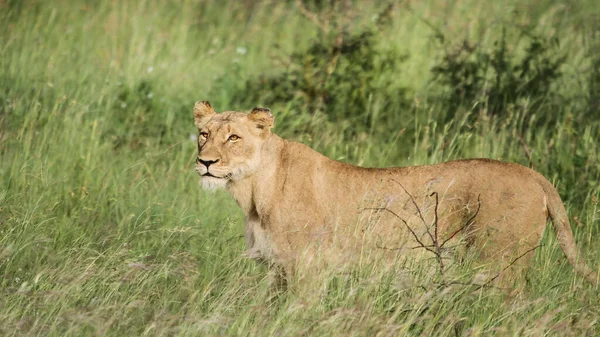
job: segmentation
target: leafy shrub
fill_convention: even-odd
[[[557,52],[554,47],[558,44],[558,39],[546,39],[533,35],[527,35],[528,43],[523,56],[519,57],[516,51],[509,49],[507,45],[505,31],[489,51],[480,45],[465,41],[453,48],[447,48],[439,63],[432,68],[433,78],[445,88],[443,97],[436,97],[443,101],[448,110],[448,115],[452,117],[460,107],[470,107],[477,102],[483,102],[487,112],[493,115],[506,116],[511,106],[517,105],[526,99],[528,111],[536,112],[545,104],[560,104],[562,98],[554,89],[556,83],[561,76],[561,67],[565,62],[567,56]],[[439,40],[444,41],[443,35]]]
[[[247,108],[259,104],[275,109],[295,111],[295,118],[307,121],[323,113],[326,122],[340,124],[347,135],[355,135],[362,132],[374,132],[376,128],[386,128],[395,123],[394,130],[398,128],[401,113],[408,105],[406,90],[395,85],[394,76],[390,75],[399,71],[398,67],[406,57],[391,49],[379,48],[378,41],[379,33],[385,22],[381,20],[373,27],[354,33],[343,30],[337,34],[322,33],[307,50],[293,53],[287,62],[287,69],[277,74],[262,74],[257,77],[250,78],[243,84],[236,87],[231,78],[240,74],[232,72],[218,80],[214,87],[213,97],[224,91],[233,91],[230,104]],[[311,126],[307,124],[305,129],[297,132],[311,132]],[[380,111],[385,111],[380,115],[374,114],[374,105]]]

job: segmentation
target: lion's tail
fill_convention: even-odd
[[[580,254],[576,245],[568,217],[563,203],[557,191],[550,182],[544,178],[540,182],[545,192],[547,199],[547,206],[548,214],[552,222],[559,244],[568,260],[575,270],[589,282],[595,285],[598,281],[598,276],[585,262],[580,259]]]

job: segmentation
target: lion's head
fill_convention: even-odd
[[[201,181],[203,189],[215,189],[225,187],[229,181],[238,181],[252,174],[260,164],[260,153],[262,145],[269,135],[274,123],[274,118],[269,109],[261,108],[255,108],[248,114],[232,111],[216,113],[208,101],[198,101],[194,107],[195,124],[199,131],[198,140],[198,155],[196,161],[196,171],[201,177]]]

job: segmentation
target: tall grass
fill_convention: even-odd
[[[524,293],[516,295],[485,289],[474,292],[467,287],[435,288],[415,266],[407,271],[425,286],[408,286],[399,281],[402,273],[383,273],[367,268],[348,274],[331,271],[310,290],[291,291],[273,299],[265,267],[244,258],[243,215],[224,192],[208,193],[201,190],[192,167],[196,150],[190,107],[199,99],[209,99],[218,110],[253,108],[235,106],[240,84],[262,75],[276,75],[288,69],[281,61],[293,53],[303,53],[320,35],[318,27],[299,11],[293,2],[265,1],[105,1],[97,3],[77,0],[33,1],[0,1],[0,334],[9,336],[202,335],[260,336],[291,335],[597,335],[600,306],[599,290],[574,275],[549,232],[530,272]],[[593,1],[557,4],[551,1],[511,1],[501,5],[468,0],[457,2],[430,0],[397,4],[390,28],[378,35],[377,52],[390,47],[405,57],[396,69],[376,74],[382,80],[391,79],[391,88],[406,88],[407,108],[393,118],[374,92],[364,113],[382,124],[395,117],[385,132],[372,129],[349,134],[340,128],[344,121],[327,119],[327,111],[300,111],[288,108],[284,102],[275,110],[278,134],[304,142],[335,159],[370,166],[429,164],[457,158],[486,157],[530,164],[556,184],[571,215],[578,242],[590,266],[600,266],[598,239],[600,219],[600,115],[590,76],[598,72],[597,41],[592,40],[597,7]],[[555,52],[567,55],[556,89],[565,98],[561,107],[529,111],[527,102],[544,98],[531,97],[499,114],[489,114],[483,102],[466,102],[450,114],[443,100],[444,87],[435,81],[430,69],[465,38],[490,48],[501,37],[502,26],[518,26],[529,32],[561,39]],[[347,29],[360,32],[386,4],[355,4],[339,15],[355,14]],[[515,30],[506,38],[511,49],[521,56],[527,44]],[[306,7],[317,12],[320,1]],[[434,36],[443,31],[444,44]]]

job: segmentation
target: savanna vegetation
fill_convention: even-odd
[[[421,275],[418,266],[406,271],[417,279],[417,284],[405,285],[398,273],[384,273],[365,267],[347,274],[327,271],[309,292],[290,291],[274,298],[265,267],[244,258],[243,216],[224,190],[213,193],[201,191],[193,167],[196,151],[192,107],[196,100],[209,100],[218,111],[266,106],[274,110],[277,134],[304,143],[337,160],[368,166],[417,165],[470,157],[501,159],[532,166],[554,182],[567,206],[577,241],[587,262],[597,271],[600,261],[600,8],[595,1],[509,0],[505,1],[443,0],[365,2],[325,0],[164,1],[0,0],[0,335],[11,336],[447,336],[592,336],[600,334],[600,290],[574,274],[548,230],[522,292],[516,294],[488,287],[446,286]]]

